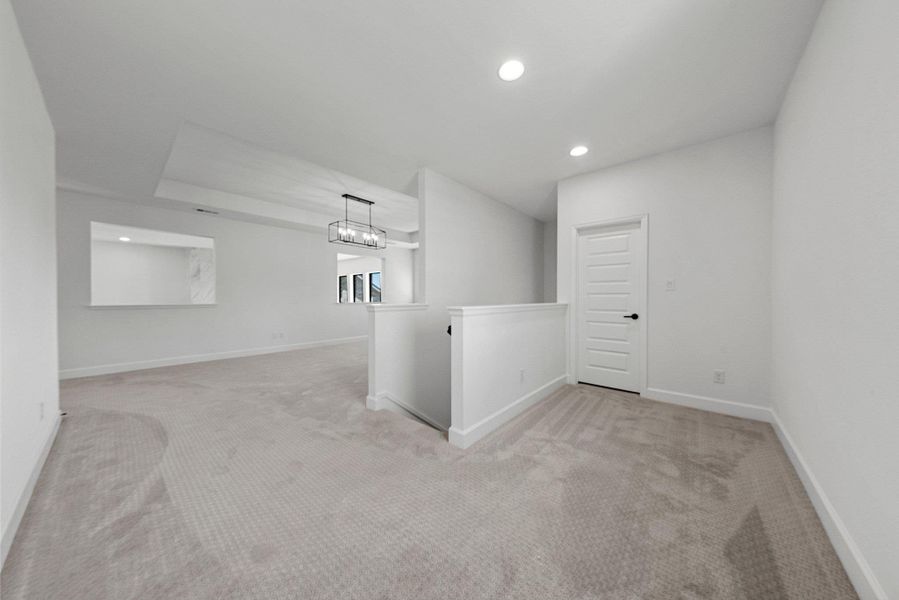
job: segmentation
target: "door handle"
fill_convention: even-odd
[[[631,319],[633,320],[637,320],[639,317],[640,316],[636,313],[632,313],[631,315],[624,315],[623,318]]]

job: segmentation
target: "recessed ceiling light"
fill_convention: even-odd
[[[509,60],[501,65],[498,71],[498,76],[505,81],[513,81],[519,79],[522,75],[524,71],[524,66],[519,60]]]
[[[122,242],[127,242],[131,241],[131,238],[123,236],[118,238],[118,240]]]
[[[581,145],[573,147],[570,151],[570,155],[573,157],[579,157],[585,155],[590,150],[586,146]]]

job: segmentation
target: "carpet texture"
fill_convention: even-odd
[[[448,445],[443,434],[395,413],[365,411],[366,360],[364,343],[65,381],[62,385],[62,406],[68,411],[2,573],[3,599],[501,599],[629,600],[644,599],[844,599],[856,596],[798,479],[769,425],[648,401],[632,395],[583,386],[568,386],[465,452]]]

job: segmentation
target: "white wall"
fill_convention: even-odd
[[[389,342],[406,344],[414,350],[395,350],[400,355],[415,356],[415,368],[410,371],[405,366],[378,370],[382,377],[370,381],[370,396],[391,395],[424,419],[446,429],[450,424],[450,337],[445,333],[450,321],[447,306],[454,305],[510,304],[541,302],[543,297],[543,235],[541,222],[428,169],[423,169],[419,175],[420,214],[422,223],[418,261],[421,267],[419,282],[428,309],[395,318],[415,319],[408,336]],[[393,354],[390,350],[383,348],[370,356],[370,360]],[[401,395],[398,389],[415,390]],[[371,318],[376,321],[379,313],[374,311]],[[410,373],[416,381],[407,381]]]
[[[369,314],[368,343],[369,347],[368,376],[369,389],[366,404],[372,410],[388,409],[403,413],[408,412],[438,428],[445,429],[448,424],[433,420],[421,408],[422,404],[415,402],[417,387],[428,374],[421,371],[424,360],[424,349],[434,336],[428,334],[428,306],[424,304],[393,305],[389,304],[370,304],[368,308]]]
[[[448,441],[465,449],[567,383],[567,352],[568,306],[563,304],[541,303],[537,304],[449,308],[453,330],[451,346],[452,414]]]
[[[347,259],[338,261],[337,266],[337,275],[348,275],[381,271],[383,267],[382,258],[372,257],[360,257],[353,259]]]
[[[544,287],[543,302],[555,302],[557,297],[557,229],[558,225],[556,221],[543,223],[544,237],[543,242],[544,252],[543,273]]]
[[[58,191],[58,213],[60,365],[65,377],[139,368],[266,349],[286,349],[293,345],[363,336],[367,334],[367,317],[363,305],[336,304],[337,251],[324,234],[256,224],[68,192]],[[216,306],[99,309],[90,307],[90,221],[97,221],[206,236],[215,238],[217,282]],[[391,264],[393,279],[411,278],[412,262],[410,250],[389,248],[384,255]]]
[[[189,273],[189,248],[93,240],[91,248],[91,300],[93,305],[116,305],[191,304]]]
[[[777,121],[773,216],[773,398],[775,410],[852,543],[857,546],[854,562],[849,544],[835,543],[862,597],[899,598],[899,395],[899,117],[899,4],[894,0],[830,0],[824,7]],[[871,568],[865,579],[864,562]],[[883,588],[878,597],[876,579]]]
[[[6,555],[58,423],[56,276],[54,190],[55,181],[54,131],[11,7],[7,0],[0,0],[0,411],[2,460],[0,482],[0,522],[2,526],[2,560]]]
[[[425,301],[432,306],[529,303],[542,301],[543,293],[543,231],[541,222],[433,171],[425,168],[421,173],[419,187],[420,200],[423,205],[423,227],[422,232],[426,274]]]
[[[543,295],[543,244],[541,222],[429,169],[422,169],[419,179],[425,276],[425,300],[429,307],[418,333],[421,367],[412,406],[445,428],[450,426],[450,337],[445,333],[450,321],[447,306],[497,305],[541,302]]]
[[[753,408],[769,406],[770,300],[769,291],[772,164],[772,129],[764,128],[635,161],[559,182],[557,301],[570,303],[573,257],[572,227],[579,224],[648,214],[649,247],[648,282],[648,397],[731,411],[748,416],[761,417],[768,413]],[[712,376],[715,369],[726,369],[726,385],[712,383]],[[665,290],[668,279],[675,279],[676,291]],[[721,404],[718,400],[741,404]]]

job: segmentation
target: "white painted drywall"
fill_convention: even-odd
[[[536,304],[483,307],[453,307],[449,309],[453,329],[451,354],[452,410],[448,441],[460,447],[466,448],[556,390],[567,382],[567,351],[568,307],[564,304],[541,303]]]
[[[367,334],[367,317],[363,306],[338,305],[335,301],[337,263],[335,246],[328,243],[325,234],[231,220],[60,190],[58,196],[59,312],[60,344],[60,366],[65,376],[94,373],[120,365],[130,369],[161,364],[173,358],[216,355],[363,336]],[[215,306],[103,309],[90,307],[90,221],[98,221],[206,236],[215,238],[217,281]],[[407,279],[408,301],[411,297],[412,258],[410,250],[388,248],[384,254],[390,265],[392,279]]]
[[[763,128],[561,181],[558,187],[558,302],[570,302],[574,259],[572,228],[576,225],[647,214],[649,234],[648,285],[648,395],[675,401],[684,400],[706,403],[718,400],[747,404],[750,416],[754,407],[769,405],[770,302],[769,298],[772,153],[772,129]],[[713,384],[713,370],[726,370],[726,384]],[[666,291],[666,280],[675,280],[676,291]]]
[[[132,305],[191,304],[189,277],[189,248],[93,240],[91,247],[91,300],[93,305]]]
[[[544,238],[543,243],[544,257],[543,270],[544,287],[543,302],[555,302],[557,295],[556,289],[557,285],[557,221],[543,223]]]
[[[425,253],[426,283],[425,296],[429,306],[530,303],[543,300],[543,255],[542,222],[492,199],[430,169],[423,169],[419,186],[420,201],[424,204],[423,239]]]
[[[396,315],[395,319],[414,319],[414,325],[405,328],[409,335],[390,337],[390,344],[403,344],[403,348],[388,350],[379,345],[378,351],[370,355],[370,361],[378,361],[377,380],[370,382],[372,396],[384,394],[394,398],[421,417],[445,429],[450,426],[450,337],[445,333],[450,321],[447,307],[452,305],[515,304],[541,302],[543,297],[543,234],[541,222],[428,169],[419,172],[418,189],[422,222],[418,255],[420,291],[429,306],[425,310]],[[414,356],[413,365],[396,365],[392,369],[384,356]],[[380,313],[376,310],[371,313],[372,327],[381,330],[377,323]]]
[[[369,348],[368,379],[369,389],[366,405],[374,410],[398,408],[408,410],[420,418],[440,428],[446,428],[445,424],[435,421],[420,408],[414,408],[417,383],[423,375],[419,371],[422,363],[420,333],[426,332],[428,306],[423,304],[393,305],[385,304],[368,304],[369,318],[368,340]]]
[[[543,297],[542,249],[542,222],[492,199],[430,169],[422,169],[419,178],[420,214],[423,220],[421,234],[425,273],[425,298],[429,308],[421,319],[416,338],[420,348],[415,398],[406,402],[446,428],[450,426],[450,338],[445,331],[450,322],[447,306],[516,304],[539,302]]]
[[[337,263],[337,275],[352,275],[354,274],[376,272],[381,271],[383,266],[381,258],[375,257],[361,257],[353,259],[339,260]]]
[[[882,587],[882,598],[899,598],[899,401],[899,105],[899,4],[894,0],[831,0],[826,3],[777,120],[773,216],[773,400],[775,411],[863,558]],[[863,597],[875,598],[874,586],[865,585],[851,567],[850,574]]]
[[[7,0],[0,0],[0,418],[1,428],[0,523],[2,527],[2,561],[6,555],[34,484],[34,477],[57,425],[59,413],[57,367],[54,132],[12,9]]]

